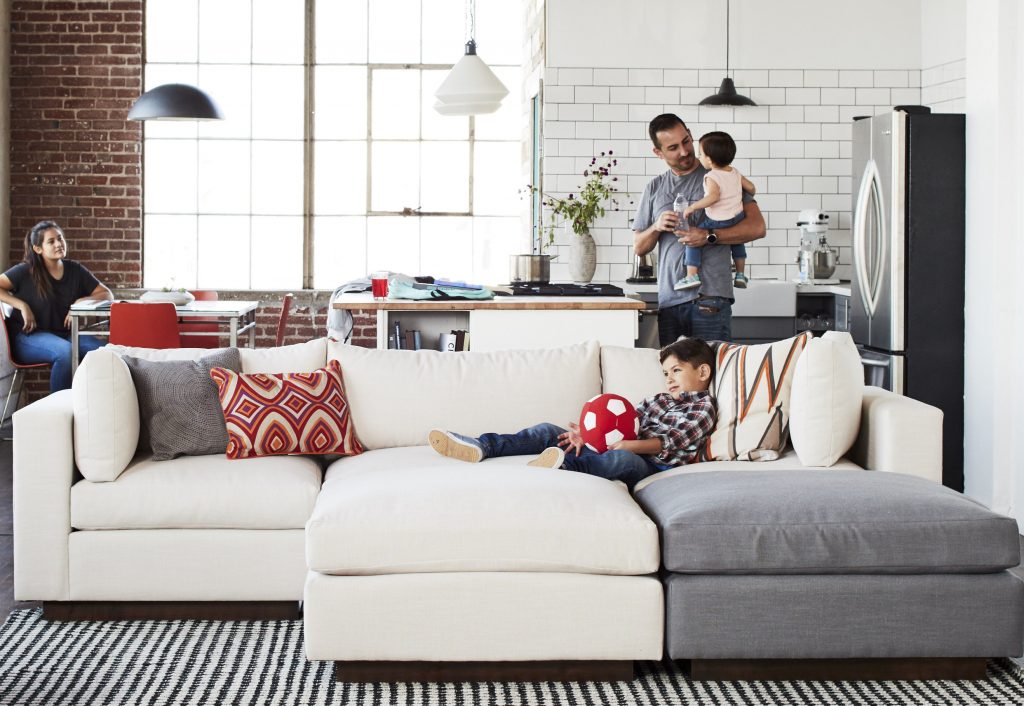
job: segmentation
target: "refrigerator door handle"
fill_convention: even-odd
[[[877,187],[879,175],[876,163],[872,160],[868,160],[861,181],[854,213],[854,227],[853,238],[855,273],[858,283],[861,300],[866,312],[871,316],[875,314],[878,302],[878,293],[880,282],[879,264],[877,254],[879,239],[877,232],[868,233],[868,220],[869,208],[872,204],[878,209]],[[879,214],[873,214],[876,228],[880,225]],[[868,254],[869,246],[872,252]]]

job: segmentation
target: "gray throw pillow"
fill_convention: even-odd
[[[237,348],[227,348],[210,354],[197,360],[163,361],[155,362],[127,356],[123,357],[131,373],[139,402],[141,430],[148,437],[154,460],[161,461],[185,455],[225,454],[228,441],[226,425],[215,384],[209,375],[210,368],[221,367],[241,373],[240,355]]]

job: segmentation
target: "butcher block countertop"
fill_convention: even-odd
[[[510,310],[642,310],[646,305],[640,300],[627,297],[610,297],[588,296],[577,297],[557,296],[497,296],[491,300],[397,300],[375,301],[370,292],[343,295],[333,302],[333,308],[352,310],[427,311]]]

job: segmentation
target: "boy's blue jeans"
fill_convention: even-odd
[[[39,331],[28,334],[19,331],[11,339],[13,357],[20,363],[51,363],[50,392],[71,388],[71,350],[70,333],[59,335],[51,332]],[[89,352],[105,345],[105,339],[95,336],[79,336],[79,350],[80,360]]]
[[[732,218],[720,221],[717,221],[706,217],[700,222],[695,225],[704,229],[714,229],[727,228],[737,224],[745,218],[745,212],[742,211]],[[702,261],[702,248],[688,247],[685,248],[684,261],[684,265],[699,267]],[[746,259],[747,255],[747,251],[744,244],[738,244],[730,246],[732,258],[734,261],[738,259]]]
[[[640,480],[663,469],[647,458],[629,451],[614,450],[599,454],[584,446],[579,457],[571,450],[566,452],[563,467],[568,470],[585,473],[623,482],[631,489]],[[536,455],[549,447],[558,446],[558,437],[567,430],[552,424],[542,423],[513,434],[486,433],[478,438],[484,450],[484,458],[519,455]]]

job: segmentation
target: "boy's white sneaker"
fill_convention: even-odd
[[[467,462],[476,463],[482,461],[484,457],[483,448],[477,440],[472,438],[439,429],[432,429],[428,435],[428,442],[435,451],[443,456]]]
[[[554,469],[560,469],[564,461],[565,453],[563,449],[559,447],[548,447],[535,458],[526,464],[529,466]]]

